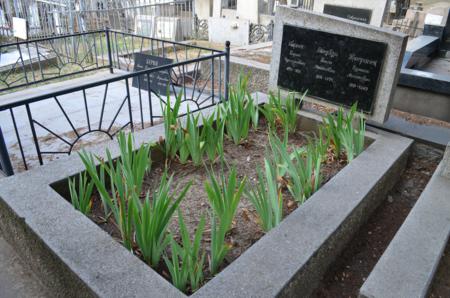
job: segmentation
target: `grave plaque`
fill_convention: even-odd
[[[137,88],[139,87],[144,90],[150,90],[155,93],[163,94],[167,94],[167,87],[171,81],[171,69],[150,73],[148,77],[150,82],[147,81],[147,75],[142,75],[138,77],[133,78],[132,86]],[[168,65],[173,63],[172,59],[165,58],[141,53],[134,53],[134,60],[135,62],[134,67],[134,71],[138,71],[150,69],[160,66]]]
[[[372,113],[379,80],[386,53],[387,45],[384,43],[310,29],[288,25],[284,25],[281,46],[281,52],[278,73],[278,86],[284,89],[301,92],[308,91],[308,96],[318,98],[339,105],[351,106],[357,101],[358,107],[367,113]]]
[[[327,14],[347,19],[367,24],[370,24],[372,15],[372,10],[368,9],[364,9],[349,7],[326,4],[324,6],[324,13]]]

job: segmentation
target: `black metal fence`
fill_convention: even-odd
[[[126,129],[130,130],[143,129],[163,120],[162,110],[168,104],[167,99],[173,103],[176,97],[181,98],[183,114],[189,111],[194,112],[214,105],[228,97],[227,90],[229,79],[229,42],[226,46],[224,52],[187,44],[162,40],[115,31],[107,31],[100,35],[105,38],[104,50],[105,62],[104,66],[112,69],[133,70],[136,63],[135,54],[142,53],[165,59],[168,63],[156,67],[120,74],[104,79],[71,87],[61,91],[51,92],[21,99],[0,103],[0,124],[3,129],[4,140],[0,139],[0,160],[8,161],[0,164],[0,170],[9,175],[13,174],[12,167],[9,171],[4,164],[11,163],[16,171],[26,170],[35,165],[41,165],[62,155],[67,155],[78,149],[80,144],[97,143],[100,136],[110,140],[120,131]],[[163,93],[154,86],[162,77],[167,79],[167,87]],[[23,67],[22,71],[32,72],[34,68]]]
[[[68,35],[64,35],[41,39],[11,43],[0,45],[0,92],[60,78],[81,73],[110,67],[110,62],[108,58],[108,30],[97,31]]]

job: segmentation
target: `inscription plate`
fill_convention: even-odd
[[[372,10],[366,9],[355,8],[342,6],[331,5],[329,4],[325,4],[323,13],[327,14],[347,19],[363,23],[370,24],[371,19],[372,15]]]
[[[167,94],[167,86],[171,83],[171,78],[170,74],[172,70],[168,69],[148,74],[150,75],[148,77],[150,81],[149,83],[147,79],[147,75],[142,75],[138,77],[133,78],[132,86],[137,88],[139,87],[144,90],[150,90],[155,93],[163,94]],[[160,66],[168,65],[173,63],[172,59],[165,58],[141,53],[134,53],[134,60],[135,62],[134,67],[134,71],[139,71],[154,68]]]
[[[349,107],[357,102],[358,108],[368,113],[372,112],[378,84],[388,44],[373,41],[288,25],[284,24],[278,78],[278,86],[285,89],[300,92],[308,91],[309,96]]]

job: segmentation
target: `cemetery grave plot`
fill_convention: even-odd
[[[16,232],[15,217],[25,218],[25,227],[41,246],[33,251],[54,257],[57,264],[30,264],[39,268],[52,267],[48,274],[58,277],[59,291],[78,289],[79,293],[92,293],[99,296],[130,296],[157,295],[175,297],[193,293],[193,297],[232,296],[294,296],[301,293],[307,296],[330,265],[392,186],[404,167],[411,140],[380,131],[365,131],[365,123],[354,104],[346,114],[342,108],[342,102],[335,102],[336,114],[328,114],[326,118],[300,110],[298,86],[294,86],[295,95],[283,91],[270,97],[264,94],[251,95],[247,90],[246,79],[240,77],[238,85],[229,87],[229,100],[196,113],[181,117],[179,96],[173,105],[167,101],[161,124],[136,132],[133,137],[120,133],[117,141],[108,143],[35,170],[24,177],[30,181],[30,186],[43,188],[27,205],[21,200],[29,199],[27,189],[16,189],[0,180],[0,198],[11,208],[0,210],[0,215],[13,213],[10,228]],[[282,14],[286,8],[280,7],[275,25],[276,39],[282,39],[280,19],[297,22],[300,18],[290,15],[305,12],[290,10],[286,19]],[[401,50],[389,56],[383,70],[385,86],[389,80],[385,74],[398,67]],[[272,60],[271,87],[278,87],[278,75],[284,71],[275,54]],[[386,94],[382,101],[390,98],[390,88],[382,88]],[[52,202],[56,208],[49,210],[43,208]],[[311,15],[323,24],[322,16]],[[288,84],[297,79],[290,77],[284,83]],[[397,36],[396,45],[403,41]],[[52,222],[52,229],[48,229],[48,222]]]
[[[108,195],[100,190],[103,186],[113,200],[120,201],[120,194],[113,196],[105,179],[97,180],[95,165],[89,165],[90,156],[81,154],[89,175],[83,177],[94,182],[98,191],[88,195],[83,208],[77,198],[83,197],[83,190],[74,187],[69,198],[66,184],[66,198],[83,211],[104,230],[128,248],[182,291],[190,294],[229,264],[297,208],[363,150],[370,142],[364,137],[365,130],[362,121],[359,128],[353,127],[354,111],[345,117],[341,109],[337,117],[346,122],[339,128],[325,124],[316,126],[315,131],[305,131],[298,128],[302,118],[297,115],[300,105],[294,97],[287,98],[286,106],[282,105],[279,97],[273,96],[269,102],[259,107],[246,91],[244,85],[231,90],[229,104],[225,104],[206,120],[207,126],[198,127],[194,116],[188,116],[187,123],[173,122],[165,110],[166,139],[150,150],[153,161],[144,175],[134,182],[138,187],[139,204],[143,204],[146,193],[153,195],[161,191],[161,182],[173,175],[169,189],[174,195],[186,192],[178,207],[180,213],[171,215],[168,228],[176,244],[171,244],[162,255],[166,255],[151,261],[138,235],[134,234],[139,225],[131,227],[133,236],[129,239],[124,234],[125,228],[114,215],[105,216],[104,198]],[[174,264],[179,262],[173,251],[175,245],[186,246],[179,215],[193,238],[196,231],[200,231],[201,240],[198,244],[206,257],[199,266],[203,275],[195,286],[191,283],[180,285],[168,262],[171,257]],[[217,179],[219,188],[214,190],[216,195],[224,194],[224,189],[232,185],[228,193],[236,195],[238,205],[235,210],[224,201],[223,212],[233,212],[221,240],[225,254],[220,260],[210,261],[218,256],[211,241],[219,234],[212,232],[225,221],[216,208],[207,185],[214,187],[213,175]],[[179,150],[174,149],[168,141],[172,129],[176,129],[177,138],[185,138]],[[270,194],[258,202],[269,209],[264,213],[251,198],[254,194],[264,195],[267,186]],[[127,205],[123,212],[131,208],[132,197],[129,193],[120,202]],[[189,150],[191,142],[187,140],[197,140],[196,152]],[[201,150],[203,141],[205,146],[218,143],[222,146]],[[132,153],[123,151],[118,163],[125,163],[125,156]],[[205,130],[210,130],[215,141],[207,139]],[[133,146],[122,138],[122,148]],[[330,113],[324,123],[336,120]],[[133,159],[143,152],[141,147]],[[233,129],[234,122],[239,122],[237,129]],[[126,175],[117,167],[119,175]],[[255,118],[260,108],[260,119]],[[114,185],[115,189],[119,192],[120,185]],[[153,204],[158,199],[154,195]],[[86,186],[87,180],[80,184]],[[262,192],[257,193],[258,186]],[[343,137],[348,133],[347,140]],[[233,185],[232,179],[237,179]]]

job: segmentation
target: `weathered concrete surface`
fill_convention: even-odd
[[[0,233],[0,297],[5,298],[31,297],[40,298],[44,298],[51,297],[39,280],[34,274],[29,271],[21,264],[20,257],[14,249],[2,238]]]
[[[360,297],[374,298],[405,297],[426,297],[428,289],[431,283],[450,234],[450,180],[439,175],[444,164],[441,163],[414,207],[360,290]]]
[[[387,118],[391,108],[396,87],[407,43],[407,35],[389,30],[355,22],[332,16],[325,15],[307,11],[292,9],[283,6],[279,6],[277,10],[275,21],[273,47],[269,84],[270,90],[278,91],[278,77],[281,55],[281,48],[284,24],[342,35],[385,43],[387,44],[387,48],[385,57],[381,71],[374,103],[373,113],[367,116],[368,119],[382,124]],[[305,100],[335,107],[335,105],[306,96]]]

